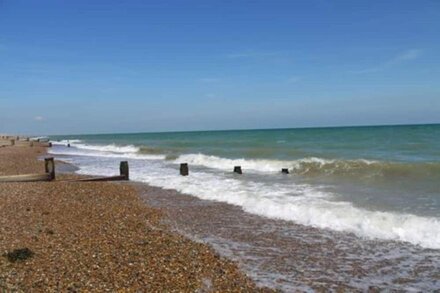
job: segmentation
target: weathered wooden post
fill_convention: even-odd
[[[67,147],[70,148],[70,143],[69,144],[68,142]]]
[[[45,158],[45,172],[50,175],[50,180],[54,180],[55,178],[55,169],[54,158],[52,157],[48,158]]]
[[[188,164],[186,163],[181,163],[180,166],[180,175],[184,176],[188,176],[189,175],[189,171]]]
[[[10,140],[11,146],[14,146],[15,144],[15,140],[13,139]]]
[[[32,141],[30,141],[29,144],[30,147],[33,147],[34,146],[34,142]]]
[[[48,145],[48,147],[52,147],[52,142],[49,142]]]
[[[281,171],[282,174],[289,174],[289,170],[287,168],[283,168]]]
[[[233,172],[237,174],[242,174],[242,171],[241,166],[235,166]]]
[[[124,178],[124,180],[129,180],[129,166],[127,161],[121,161],[120,164],[120,176],[123,176]]]

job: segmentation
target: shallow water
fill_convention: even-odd
[[[440,125],[421,125],[414,126],[359,127],[238,131],[223,131],[168,133],[87,135],[51,137],[56,140],[62,140],[50,151],[54,153],[70,155],[70,160],[80,167],[79,172],[85,174],[108,174],[116,170],[118,160],[129,160],[132,179],[155,186],[177,190],[203,199],[219,201],[239,206],[247,212],[274,219],[281,219],[308,226],[346,232],[370,239],[396,240],[435,249],[440,249]],[[185,162],[190,165],[190,177],[181,177],[178,173],[178,165]],[[232,174],[233,166],[242,165],[244,174],[240,176]],[[290,174],[284,175],[280,173],[281,168],[289,168]],[[64,147],[69,140],[72,148]]]
[[[416,291],[432,291],[440,288],[440,251],[425,249],[408,244],[391,241],[380,241],[363,239],[350,234],[312,228],[280,220],[273,220],[245,213],[238,207],[218,202],[201,200],[191,196],[183,195],[174,191],[139,185],[139,188],[144,199],[149,205],[160,208],[166,213],[165,222],[179,232],[195,240],[210,244],[221,254],[237,261],[243,270],[259,284],[289,292],[298,290],[309,291],[320,289],[327,291],[340,289],[352,291],[383,290]]]
[[[146,200],[152,205],[162,208],[168,212],[168,223],[181,233],[197,240],[209,243],[222,254],[239,261],[244,270],[261,284],[288,291],[299,289],[307,291],[320,288],[345,289],[362,291],[379,288],[412,291],[431,291],[440,288],[440,183],[439,126],[390,127],[333,129],[252,131],[83,136],[51,138],[62,140],[49,150],[78,167],[77,173],[95,175],[117,175],[120,160],[129,160],[131,180],[149,184]],[[190,163],[190,176],[179,176],[179,163]],[[242,165],[244,175],[232,174],[233,166]],[[281,174],[281,168],[289,168],[290,174]]]

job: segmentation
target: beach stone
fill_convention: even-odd
[[[7,259],[11,262],[22,261],[32,257],[35,254],[28,248],[22,248],[20,249],[16,249],[6,254]]]

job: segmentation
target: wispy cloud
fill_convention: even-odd
[[[418,49],[410,49],[396,56],[393,61],[395,62],[398,61],[413,60],[419,58],[422,54],[423,53],[422,50]]]
[[[383,63],[375,66],[359,70],[355,70],[350,72],[352,73],[359,74],[372,73],[381,71],[391,67],[396,66],[405,62],[417,59],[423,55],[423,50],[419,49],[411,49],[401,52]]]
[[[299,83],[297,82],[301,81],[301,77],[299,76],[292,76],[288,78],[287,81],[289,83]]]
[[[280,52],[270,51],[256,51],[251,50],[247,51],[239,52],[227,54],[226,57],[233,59],[246,58],[255,58],[274,57],[279,56],[282,54]]]
[[[218,82],[222,79],[218,78],[207,77],[205,78],[200,78],[199,81],[205,83],[213,83]]]
[[[46,119],[42,116],[35,116],[34,119],[36,121],[41,122],[39,121],[43,121]]]
[[[205,94],[205,97],[209,99],[215,98],[218,96],[216,94],[212,93],[209,93]]]

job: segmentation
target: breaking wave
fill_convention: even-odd
[[[201,154],[186,154],[178,157],[175,162],[180,163],[186,162],[190,164],[228,171],[235,166],[240,166],[249,172],[279,172],[283,168],[288,168],[291,173],[299,175],[313,176],[316,175],[333,175],[356,176],[363,176],[367,177],[382,176],[390,177],[397,176],[440,176],[440,163],[406,163],[379,161],[361,159],[351,160],[332,160],[313,157],[288,161],[256,159],[231,159]]]

